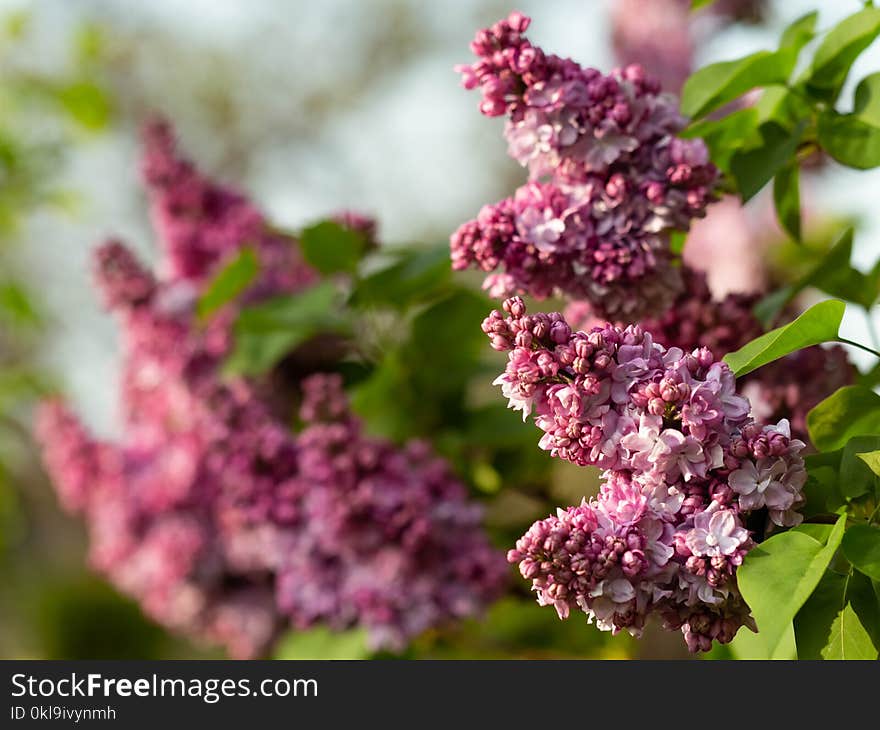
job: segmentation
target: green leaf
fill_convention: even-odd
[[[820,115],[818,122],[819,142],[833,157],[843,164],[859,169],[868,169],[880,165],[880,73],[874,73],[861,80],[855,91],[854,108],[852,114],[840,114],[833,110],[828,110]]]
[[[782,229],[788,233],[794,241],[801,242],[801,219],[799,185],[799,169],[796,162],[791,162],[779,170],[774,177],[774,186],[773,191],[775,208],[778,220]]]
[[[880,528],[864,524],[853,525],[843,536],[842,547],[845,556],[856,569],[873,580],[880,581]]]
[[[29,292],[19,283],[12,281],[0,283],[0,318],[10,325],[18,327],[38,327],[41,322],[41,317],[33,302]]]
[[[786,286],[762,297],[754,306],[752,310],[753,314],[762,324],[766,328],[770,327],[777,319],[782,312],[795,295],[795,286]]]
[[[817,49],[806,77],[806,84],[811,94],[823,101],[832,102],[836,99],[856,58],[871,44],[880,32],[880,9],[868,7],[844,19],[827,34]]]
[[[691,11],[695,11],[701,9],[710,5],[716,1],[714,0],[691,0]]]
[[[323,626],[306,631],[292,631],[283,636],[275,652],[275,658],[282,660],[355,660],[368,658],[371,653],[368,644],[368,635],[365,629],[355,629],[339,632],[333,632]]]
[[[767,121],[774,121],[784,128],[790,131],[794,130],[803,119],[812,116],[812,109],[802,96],[785,86],[777,85],[772,85],[763,89],[761,94],[752,107],[757,116],[756,126]]]
[[[774,121],[769,121],[760,125],[758,132],[761,141],[755,146],[734,152],[730,161],[730,170],[736,181],[738,189],[744,202],[748,201],[756,194],[779,172],[787,166],[796,164],[794,157],[806,125],[804,120],[793,130],[789,130]]]
[[[880,475],[880,450],[857,454],[857,457],[863,461],[876,475]]]
[[[831,639],[831,629],[841,610],[848,581],[847,576],[826,570],[817,586],[795,617],[794,624],[798,658],[804,660],[817,660],[822,658],[821,652],[828,644]]]
[[[789,623],[777,647],[772,653],[767,650],[763,636],[752,632],[745,627],[740,628],[733,640],[729,645],[731,658],[742,661],[759,660],[780,660],[785,661],[797,659],[797,653],[794,630]]]
[[[840,516],[825,544],[801,531],[793,530],[772,536],[749,552],[737,572],[738,583],[743,596],[750,607],[770,656],[775,652],[796,615],[817,586],[839,545],[845,526],[845,516]]]
[[[303,230],[299,239],[300,248],[306,261],[323,274],[342,272],[350,273],[354,272],[367,247],[367,241],[362,234],[333,221],[324,221]]]
[[[769,332],[757,338],[736,351],[725,356],[724,360],[739,377],[800,349],[836,339],[846,305],[840,300],[826,300],[811,307],[792,322]]]
[[[99,131],[105,128],[109,122],[112,111],[110,101],[106,93],[97,85],[89,81],[76,81],[60,88],[56,91],[59,104],[76,123],[90,131]]]
[[[751,106],[733,112],[719,119],[704,119],[690,125],[678,135],[684,138],[701,138],[707,146],[713,163],[723,171],[730,172],[730,162],[736,151],[742,148],[753,147],[762,140],[757,130],[760,122],[757,110]]]
[[[857,570],[853,570],[850,575],[847,593],[847,597],[865,629],[870,634],[875,648],[880,649],[880,582],[873,581],[863,573]]]
[[[880,396],[864,386],[845,386],[837,391],[814,407],[807,415],[807,424],[811,440],[816,448],[822,451],[832,451],[843,448],[851,438],[856,436],[880,434]]]
[[[853,114],[840,114],[833,110],[828,110],[819,115],[818,126],[818,139],[823,149],[836,160],[842,164],[857,169],[869,169],[880,166],[880,127]]]
[[[860,81],[855,90],[854,97],[854,106],[853,113],[865,120],[876,124],[880,123],[880,71],[869,75]]]
[[[823,257],[804,275],[792,284],[763,298],[755,307],[755,313],[762,322],[769,322],[774,320],[794,297],[806,288],[813,287],[834,297],[854,302],[867,309],[872,306],[880,292],[880,270],[866,274],[852,267],[850,263],[853,246],[853,230],[851,226],[842,233]]]
[[[348,332],[348,321],[341,307],[339,294],[331,283],[324,282],[294,295],[279,297],[242,310],[234,326],[234,349],[225,364],[224,372],[229,375],[255,375],[264,373],[286,355],[305,341],[322,332],[333,332],[343,334]]]
[[[798,52],[815,37],[815,28],[818,17],[818,11],[812,11],[797,19],[790,24],[783,32],[780,42],[780,48],[791,48]]]
[[[259,263],[255,253],[251,248],[245,247],[219,271],[199,300],[197,306],[197,314],[200,318],[205,319],[222,307],[236,298],[251,284],[259,271]]]
[[[841,460],[839,484],[842,495],[847,498],[853,499],[870,492],[875,492],[878,482],[878,477],[858,455],[860,453],[880,448],[880,435],[863,435],[853,437],[844,447]]]
[[[426,248],[419,248],[403,252],[396,260],[389,265],[362,278],[355,287],[350,299],[351,304],[358,306],[368,306],[385,305],[400,309],[404,309],[416,303],[427,301],[441,294],[451,278],[451,270],[448,244]]]
[[[699,118],[735,99],[753,88],[774,84],[784,84],[792,70],[784,64],[780,52],[760,51],[739,59],[711,64],[698,70],[689,77],[682,88],[681,99],[681,110],[684,115],[693,118]]]
[[[878,652],[874,647],[870,637],[849,602],[836,618],[831,628],[831,634],[829,643],[821,652],[822,657],[827,660],[875,660],[878,656]]]
[[[806,504],[802,510],[805,519],[818,515],[834,514],[845,502],[838,486],[839,480],[838,469],[826,466],[813,467],[809,465],[807,482],[804,487],[804,494],[807,500]]]
[[[800,51],[814,36],[817,13],[812,12],[797,19],[785,29],[781,38],[780,47],[776,52],[760,51],[739,59],[712,64],[698,70],[687,79],[681,92],[681,110],[684,115],[694,118],[699,118],[740,96],[751,89],[776,84],[784,85],[793,71]]]
[[[866,275],[851,266],[853,243],[853,228],[849,227],[842,233],[816,267],[797,285],[798,291],[808,287],[814,287],[832,296],[855,302],[866,308],[871,308],[880,290],[880,276],[873,274]]]

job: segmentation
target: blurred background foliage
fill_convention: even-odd
[[[347,293],[346,311],[358,317],[357,357],[342,364],[356,407],[371,433],[397,439],[428,437],[487,507],[487,522],[498,547],[507,548],[531,521],[597,490],[597,474],[550,458],[537,448],[535,432],[512,415],[490,385],[503,359],[487,347],[479,323],[494,305],[479,291],[478,278],[451,274],[446,241],[450,232],[484,203],[505,196],[523,177],[506,155],[498,126],[480,117],[450,68],[466,59],[472,33],[511,9],[497,0],[430,3],[420,0],[330,1],[318,4],[269,0],[262,3],[99,0],[0,2],[0,551],[0,657],[176,658],[220,656],[165,633],[145,620],[137,607],[87,571],[82,525],[62,514],[42,473],[29,434],[29,407],[41,393],[62,389],[99,433],[112,433],[116,368],[114,327],[98,305],[87,270],[88,250],[110,232],[123,234],[148,260],[154,257],[137,175],[136,127],[158,110],[175,122],[185,147],[207,171],[247,189],[280,226],[296,230],[344,206],[376,214],[385,246],[372,255]],[[522,581],[485,618],[421,636],[403,656],[415,658],[574,658],[683,657],[680,637],[651,628],[642,642],[600,633],[576,617],[562,623],[550,609],[538,610]],[[535,20],[537,40],[599,67],[612,66],[606,3],[564,1],[519,3]],[[804,199],[820,199],[841,218],[867,218],[853,259],[865,261],[878,247],[880,212],[870,204],[869,184],[822,170]],[[700,61],[742,55],[810,6],[799,1],[774,3],[763,27],[736,25],[719,35]],[[319,632],[285,638],[278,657],[362,656],[362,636]],[[803,248],[769,246],[772,278],[781,282],[796,280],[812,263]],[[244,351],[235,367],[265,369],[289,343],[276,352]],[[828,242],[818,219],[808,227],[807,247],[819,261]],[[719,649],[718,656],[748,656],[748,646]],[[863,323],[852,322],[853,339],[863,339]],[[778,238],[766,223],[767,241]]]

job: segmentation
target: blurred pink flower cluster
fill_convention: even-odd
[[[205,322],[196,316],[196,304],[218,268],[248,244],[259,258],[260,272],[239,301],[249,302],[300,290],[318,279],[301,259],[294,240],[272,232],[260,212],[238,192],[212,182],[176,154],[170,128],[160,123],[147,127],[143,170],[163,256],[159,277],[148,271],[118,242],[105,243],[96,253],[96,278],[107,305],[121,320],[123,358],[120,403],[123,429],[118,443],[94,438],[68,408],[58,401],[43,405],[36,424],[45,462],[64,507],[84,516],[89,530],[91,563],[160,624],[224,646],[237,658],[263,655],[287,624],[303,629],[321,621],[335,628],[365,626],[375,647],[401,648],[412,636],[443,621],[477,612],[500,591],[505,576],[504,556],[492,549],[480,525],[480,511],[444,463],[419,442],[401,447],[363,435],[343,396],[338,377],[315,375],[301,383],[303,432],[295,435],[289,428],[296,406],[287,403],[287,413],[251,379],[222,377],[220,369],[233,341],[231,325],[238,303],[229,304]],[[341,219],[372,235],[372,221],[348,213]]]
[[[603,630],[640,633],[649,614],[659,614],[668,628],[681,630],[691,651],[708,650],[714,640],[728,643],[742,624],[754,626],[736,587],[735,570],[753,543],[746,525],[763,531],[766,525],[792,526],[799,523],[806,474],[800,452],[805,444],[791,437],[788,421],[762,426],[751,419],[749,401],[736,393],[733,373],[705,347],[688,351],[660,346],[643,328],[606,325],[574,333],[560,313],[528,315],[520,297],[503,303],[508,316],[494,310],[482,325],[495,349],[508,352],[507,368],[496,381],[511,407],[531,416],[544,433],[539,445],[556,457],[605,469],[599,497],[535,523],[508,555],[536,591],[540,605],[554,605],[562,619],[573,609],[580,609]]]
[[[485,285],[495,297],[524,292],[540,298],[557,293],[588,300],[600,315],[609,319],[636,319],[650,311],[667,307],[680,288],[669,245],[670,230],[687,230],[692,220],[703,216],[718,175],[701,140],[681,140],[674,136],[684,125],[674,97],[660,93],[658,82],[647,77],[639,66],[628,66],[605,75],[534,47],[523,35],[530,20],[517,12],[478,34],[471,46],[479,60],[472,65],[459,67],[465,87],[482,91],[481,111],[488,116],[507,115],[505,131],[511,155],[528,169],[530,181],[510,198],[483,208],[476,219],[461,226],[450,238],[453,268],[475,267],[489,273]]]

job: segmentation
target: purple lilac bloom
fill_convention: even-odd
[[[476,267],[488,273],[485,285],[495,297],[525,292],[540,298],[556,293],[587,299],[603,317],[636,319],[648,311],[667,308],[680,286],[669,244],[670,230],[687,230],[691,221],[704,215],[718,175],[701,140],[681,140],[674,136],[684,125],[674,97],[660,93],[659,85],[636,66],[626,66],[607,75],[542,51],[522,36],[530,20],[517,12],[490,28],[479,32],[471,47],[480,60],[472,65],[459,67],[465,88],[481,90],[481,109],[486,116],[508,116],[505,131],[511,155],[528,169],[530,181],[507,200],[483,208],[475,220],[463,224],[450,240],[453,269]]]
[[[84,517],[90,537],[90,563],[120,590],[138,601],[147,615],[168,628],[225,647],[233,657],[264,656],[285,626],[304,627],[321,620],[335,627],[364,625],[375,646],[398,648],[419,631],[480,610],[499,593],[506,572],[502,555],[491,547],[480,525],[480,511],[444,463],[416,441],[400,447],[363,436],[343,397],[339,379],[320,375],[296,383],[295,399],[304,394],[301,417],[309,426],[298,436],[287,427],[294,403],[282,403],[257,380],[221,377],[221,367],[232,343],[233,302],[205,322],[196,317],[196,303],[216,270],[247,245],[259,255],[260,273],[244,295],[245,302],[295,291],[316,281],[316,273],[301,262],[294,240],[271,233],[260,212],[243,196],[206,178],[175,152],[169,127],[155,123],[147,129],[144,168],[163,255],[158,277],[141,265],[127,247],[113,240],[95,251],[96,280],[108,308],[117,316],[122,330],[121,433],[112,441],[97,440],[68,408],[56,400],[43,405],[37,417],[37,433],[50,477],[65,508]],[[370,219],[346,212],[338,220],[370,237],[376,228]]]
[[[300,629],[321,621],[339,629],[359,624],[369,629],[373,643],[379,647],[401,649],[414,635],[451,619],[474,615],[498,595],[505,579],[504,562],[480,529],[482,515],[480,507],[468,500],[464,487],[450,472],[448,465],[423,442],[411,441],[402,449],[363,434],[359,422],[350,414],[339,376],[315,375],[303,382],[305,396],[300,415],[307,425],[299,436],[299,476],[302,516],[278,567],[277,599],[280,607]]]
[[[753,308],[760,298],[758,294],[728,294],[722,299],[713,297],[704,274],[685,266],[680,271],[685,286],[671,307],[661,314],[642,319],[639,325],[664,346],[690,351],[703,346],[718,360],[764,333],[765,329],[753,313]],[[796,352],[747,375],[740,381],[741,393],[751,401],[753,417],[764,423],[774,423],[784,417],[789,419],[792,433],[797,439],[807,442],[806,414],[817,404],[839,388],[855,381],[856,371],[841,346],[814,346]],[[568,304],[565,316],[577,329],[588,330],[600,323],[588,302],[581,300]]]
[[[559,313],[529,315],[520,297],[505,300],[504,313],[494,310],[482,325],[494,349],[508,352],[508,366],[497,381],[512,408],[524,411],[544,433],[539,446],[559,458],[604,469],[604,481],[597,498],[535,523],[507,555],[536,591],[540,605],[553,605],[562,618],[580,608],[600,629],[639,635],[649,614],[658,614],[669,629],[680,629],[690,650],[707,650],[713,641],[729,642],[742,624],[755,628],[736,586],[736,568],[754,543],[745,522],[753,513],[770,525],[787,526],[799,523],[806,475],[800,453],[805,444],[791,436],[787,420],[766,427],[752,421],[749,401],[736,393],[733,373],[705,347],[688,351],[660,346],[643,328],[606,325],[575,333]]]

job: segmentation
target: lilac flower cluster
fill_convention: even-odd
[[[506,370],[496,381],[512,407],[532,417],[544,434],[539,445],[556,457],[606,470],[599,497],[535,523],[507,556],[531,582],[541,605],[553,605],[564,619],[574,607],[585,612],[601,629],[639,634],[649,614],[658,614],[668,628],[681,629],[690,650],[708,650],[712,641],[729,642],[741,625],[754,626],[736,585],[735,570],[753,543],[745,521],[753,516],[783,527],[799,523],[806,473],[799,453],[805,444],[791,437],[787,421],[761,427],[749,417],[749,401],[736,394],[733,373],[705,347],[688,352],[659,345],[640,327],[597,326],[589,332],[573,332],[560,313],[527,315],[522,299],[514,296],[503,304],[508,316],[494,310],[482,325],[495,349],[509,352]]]
[[[301,629],[320,621],[340,629],[357,623],[368,628],[376,645],[398,649],[410,638],[449,619],[474,615],[498,595],[506,579],[503,559],[489,544],[480,528],[482,509],[468,500],[464,486],[452,476],[445,461],[436,457],[424,442],[410,441],[402,450],[387,442],[365,436],[358,421],[349,412],[339,376],[314,375],[303,383],[305,395],[300,414],[307,426],[298,437],[302,516],[290,546],[283,551],[278,573],[278,599],[281,608]]]
[[[717,361],[764,333],[765,329],[753,313],[753,308],[760,298],[758,294],[731,293],[719,300],[712,296],[705,274],[685,266],[681,269],[684,289],[671,307],[661,314],[641,320],[640,326],[665,347],[676,347],[687,352],[702,347],[707,348]],[[791,431],[795,437],[808,443],[806,416],[811,409],[839,388],[855,382],[856,371],[841,346],[826,347],[814,346],[796,352],[743,377],[740,382],[742,395],[748,398],[752,407],[752,416],[763,423],[771,423],[783,418],[789,419]],[[566,306],[565,316],[576,328],[588,330],[599,323],[587,301],[575,301]]]
[[[505,132],[511,156],[528,168],[530,181],[510,198],[483,208],[476,219],[461,226],[451,239],[452,265],[456,270],[473,266],[490,273],[485,284],[495,297],[520,292],[544,298],[556,292],[588,300],[605,318],[636,318],[653,309],[665,309],[680,287],[669,246],[670,230],[687,230],[692,219],[703,216],[718,175],[701,140],[681,140],[674,136],[684,125],[674,97],[660,93],[659,85],[634,65],[606,74],[544,52],[523,37],[530,20],[517,12],[486,30],[480,31],[470,47],[480,59],[473,65],[459,67],[465,88],[479,88],[482,94],[481,111],[488,116],[508,116]]]
[[[120,398],[122,433],[118,443],[94,438],[68,408],[56,400],[44,405],[38,416],[37,431],[48,470],[64,507],[85,517],[89,532],[91,564],[123,592],[135,598],[151,618],[172,629],[225,646],[234,657],[262,656],[287,624],[302,628],[321,620],[337,628],[358,624],[368,627],[375,646],[399,647],[416,633],[445,620],[476,612],[498,593],[504,576],[504,557],[492,549],[480,527],[480,509],[468,501],[463,487],[422,443],[401,447],[364,437],[341,395],[339,380],[317,375],[298,384],[303,394],[302,417],[308,427],[298,436],[287,427],[294,403],[281,404],[255,380],[221,378],[220,367],[230,348],[232,304],[205,323],[196,318],[196,301],[215,270],[247,244],[260,256],[261,272],[244,296],[245,301],[296,290],[317,277],[300,259],[294,241],[272,234],[256,209],[238,193],[210,182],[176,155],[168,127],[155,124],[148,129],[145,173],[165,255],[161,277],[152,276],[120,242],[108,242],[95,253],[97,281],[107,305],[121,319],[123,355]],[[369,234],[375,228],[368,219],[344,213],[342,219]]]

